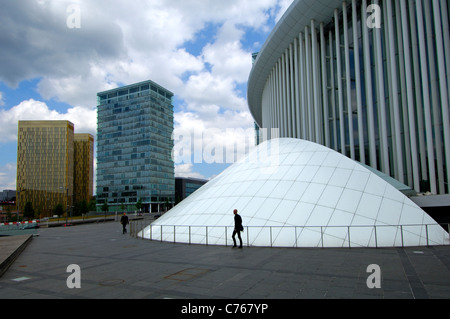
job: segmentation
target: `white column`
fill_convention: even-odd
[[[395,50],[394,27],[392,7],[392,0],[387,0],[385,4],[387,9],[387,24],[389,37],[386,42],[389,50],[388,71],[390,75],[392,92],[390,99],[394,117],[391,120],[391,124],[394,128],[393,141],[394,151],[397,157],[395,164],[395,178],[403,183],[404,179],[403,153],[401,135],[401,119],[399,102],[398,91],[398,81],[396,57]]]
[[[412,168],[413,185],[415,190],[419,192],[420,190],[419,168],[417,147],[417,143],[415,123],[415,115],[413,91],[410,49],[409,31],[408,14],[406,9],[406,5],[405,0],[400,0],[403,37],[404,54],[405,72],[406,79],[407,101],[408,115],[410,131],[409,137],[410,136]]]
[[[284,108],[283,101],[283,95],[282,90],[283,86],[282,77],[282,59],[280,56],[278,64],[278,101],[278,127],[280,131],[280,137],[284,137],[283,120],[283,106]]]
[[[419,42],[419,49],[422,80],[422,88],[421,88],[423,99],[423,105],[425,121],[426,144],[427,148],[429,180],[430,182],[430,190],[432,194],[437,194],[436,178],[433,133],[431,118],[430,96],[427,63],[425,36],[424,30],[422,0],[417,0],[416,5],[417,23]]]
[[[290,94],[289,88],[290,89],[289,65],[289,48],[287,48],[284,55],[285,57],[284,69],[285,73],[284,78],[285,82],[284,86],[285,86],[283,91],[285,95],[285,113],[286,137],[290,137],[291,131],[291,127],[290,123],[291,119],[290,113],[291,109],[290,107],[291,103]]]
[[[286,112],[287,108],[287,104],[286,83],[286,69],[285,54],[282,54],[281,59],[281,83],[282,105],[282,116],[281,118],[283,137],[287,137],[288,136],[287,132],[288,128],[287,121],[287,114]]]
[[[343,102],[342,72],[341,51],[339,28],[338,16],[339,12],[336,8],[334,12],[335,24],[335,31],[336,53],[337,66],[338,94],[339,120],[340,130],[340,134],[341,152],[343,155],[347,155],[346,152],[345,126],[345,122]]]
[[[277,105],[276,94],[276,73],[275,68],[273,68],[272,73],[272,126],[270,127],[274,128],[278,128],[276,121],[276,115],[277,117],[276,110]]]
[[[359,53],[358,23],[357,16],[357,9],[356,0],[352,0],[352,21],[353,37],[354,57],[354,61],[355,75],[357,107],[358,129],[359,148],[360,158],[360,163],[365,163],[364,133],[364,128],[362,107],[361,84],[360,62]]]
[[[343,7],[343,22],[344,44],[345,60],[345,64],[346,96],[347,103],[348,123],[348,129],[350,149],[350,157],[355,160],[355,152],[353,130],[353,118],[351,92],[351,85],[350,64],[349,41],[348,33],[347,10],[347,3],[344,1],[342,5]]]
[[[388,98],[388,104],[387,109],[389,112],[390,118],[390,122],[389,133],[391,137],[392,145],[389,154],[392,165],[393,176],[397,176],[396,175],[398,171],[397,166],[398,168],[397,152],[395,140],[395,126],[394,113],[392,99],[393,94],[392,91],[392,74],[390,68],[390,63],[391,59],[390,50],[389,39],[388,16],[387,3],[383,7],[383,18],[385,22],[385,27],[383,28],[384,34],[385,43],[386,65],[386,76],[387,74],[386,83],[386,95]]]
[[[314,137],[313,141],[317,143],[321,144],[321,128],[320,121],[319,100],[319,90],[318,86],[319,84],[319,80],[318,76],[319,68],[317,61],[317,35],[315,27],[315,21],[311,19],[311,35],[312,57],[312,73],[313,95],[313,99],[314,121]]]
[[[425,180],[429,180],[428,174],[426,154],[425,132],[422,97],[421,82],[421,76],[419,64],[418,41],[417,31],[415,32],[411,32],[411,48],[413,72],[413,79],[414,87],[413,91],[415,94],[415,106],[417,129],[417,136],[419,164],[420,179]],[[408,5],[410,19],[409,20],[410,30],[417,30],[416,15],[415,5],[412,3]]]
[[[280,71],[279,60],[276,64],[275,75],[275,79],[276,85],[275,83],[276,91],[276,127],[279,129],[280,137],[282,134],[280,122],[280,115],[282,106],[281,102],[281,98],[280,75]]]
[[[441,115],[438,89],[438,81],[435,68],[429,68],[429,75],[431,87],[431,100],[433,129],[438,132],[441,128]],[[422,4],[424,11],[425,25],[427,42],[428,64],[426,65],[436,65],[436,60],[435,58],[436,54],[433,43],[434,43],[434,38],[431,13],[431,5],[430,1],[424,1]],[[443,148],[441,134],[434,134],[434,141],[436,161],[438,188],[440,194],[445,194],[445,189],[444,179]]]
[[[405,73],[403,59],[404,53],[402,37],[403,37],[400,5],[400,1],[394,0],[395,6],[396,23],[397,41],[399,61],[397,65],[400,83],[400,91],[401,107],[403,123],[403,141],[402,141],[405,151],[406,168],[405,172],[406,174],[406,178],[405,182],[410,186],[412,186],[412,175],[411,152],[409,134],[408,109],[406,95]]]
[[[290,55],[289,48],[287,48],[285,52],[285,68],[286,86],[285,90],[286,94],[286,117],[287,133],[287,137],[291,137],[292,136],[291,123],[292,118],[291,113],[292,110],[291,105],[291,94],[290,87],[291,89],[290,72]]]
[[[270,77],[269,77],[266,82],[263,92],[262,105],[262,124],[258,123],[258,125],[261,129],[265,128],[269,128],[270,124],[270,110],[271,106],[270,97]],[[260,133],[262,132],[261,130]]]
[[[307,100],[305,77],[305,43],[303,37],[303,33],[299,33],[299,46],[300,80],[300,86],[301,110],[301,138],[307,140],[306,114],[306,110]]]
[[[272,80],[272,96],[273,106],[272,115],[273,119],[272,120],[272,128],[279,128],[277,124],[277,90],[276,83],[277,85],[276,76],[276,68],[273,69]]]
[[[387,119],[386,112],[385,93],[384,86],[384,72],[383,59],[382,55],[381,32],[380,28],[374,28],[373,32],[374,32],[375,46],[376,59],[375,68],[377,84],[379,121],[379,129],[380,149],[381,169],[384,173],[389,175],[390,173],[389,157],[388,146]],[[374,0],[374,4],[378,5],[378,0]]]
[[[277,127],[276,120],[277,105],[276,88],[276,65],[275,65],[272,70],[272,113],[272,128],[276,128]]]
[[[447,86],[446,77],[446,70],[444,53],[443,38],[441,19],[439,3],[438,1],[433,1],[433,6],[435,29],[436,34],[435,37],[437,55],[438,63],[439,83],[440,89],[440,102],[442,113],[442,117],[444,137],[444,143],[445,149],[444,149],[446,165],[447,169],[447,178],[448,188],[450,188],[450,128],[449,105]]]
[[[312,95],[312,83],[311,76],[312,72],[311,67],[311,44],[308,25],[305,28],[305,45],[306,69],[305,67],[306,72],[305,76],[306,82],[306,87],[307,103],[305,109],[307,113],[307,140],[312,141],[313,139],[313,135],[312,112],[312,106],[313,102]]]
[[[279,78],[278,74],[279,74],[278,64],[277,62],[275,66],[274,79],[274,96],[275,106],[274,104],[275,110],[274,115],[274,120],[275,122],[274,127],[279,129],[280,132],[279,117],[280,104],[279,97]]]
[[[333,39],[332,32],[330,29],[329,34],[329,43],[330,65],[330,69],[331,73],[330,80],[331,95],[330,96],[331,100],[332,118],[331,118],[333,130],[333,144],[334,142],[333,149],[338,152],[337,132],[336,117],[336,94],[335,83],[334,64],[333,43]]]
[[[369,39],[368,28],[366,23],[362,22],[363,37],[364,61],[365,78],[366,90],[366,108],[368,124],[368,136],[369,146],[370,162],[370,166],[377,169],[376,147],[375,132],[373,110],[373,103],[372,84],[371,69],[370,52]],[[362,0],[362,16],[365,17],[366,16],[367,0]]]
[[[329,116],[328,95],[327,73],[326,52],[326,46],[324,32],[324,27],[323,23],[320,23],[320,44],[321,42],[320,49],[321,56],[322,72],[322,85],[323,107],[323,114],[324,138],[325,146],[330,147],[330,136],[328,121]]]
[[[275,106],[274,87],[274,72],[275,68],[273,66],[271,73],[271,112],[271,126],[269,127],[274,128],[275,126]]]
[[[294,79],[295,101],[295,117],[294,122],[295,138],[300,138],[300,102],[299,95],[300,91],[299,82],[299,62],[298,49],[299,47],[298,40],[297,36],[294,40]]]
[[[285,121],[286,117],[285,112],[286,99],[285,90],[285,72],[284,53],[281,57],[280,66],[280,85],[281,103],[280,124],[281,133],[281,137],[286,137],[286,128]]]
[[[448,0],[441,0],[440,3],[441,7],[442,23],[443,36],[444,46],[444,53],[447,69],[446,67],[447,85],[447,92],[450,92],[450,37],[448,9]]]
[[[267,134],[269,134],[271,128],[273,128],[273,68],[268,79],[269,103],[269,118],[267,126],[263,127],[267,129]],[[268,139],[271,137],[269,136],[265,136],[266,139]]]
[[[295,110],[295,91],[296,89],[294,83],[294,67],[293,48],[293,44],[291,43],[289,47],[289,67],[290,83],[289,87],[290,97],[290,102],[288,106],[289,108],[289,122],[290,130],[289,137],[295,138],[296,133],[295,132],[295,119],[296,115]]]

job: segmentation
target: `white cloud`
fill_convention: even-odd
[[[244,31],[237,28],[237,26],[227,21],[218,32],[217,39],[214,43],[210,43],[203,48],[204,61],[212,66],[212,74],[222,77],[227,77],[232,78],[234,82],[242,83],[246,82],[251,69],[251,52],[244,51],[240,41],[244,35]]]
[[[150,79],[172,91],[183,105],[176,105],[175,129],[203,128],[210,139],[220,141],[227,128],[241,128],[245,130],[253,127],[253,121],[247,109],[244,87],[251,69],[251,55],[255,44],[263,42],[275,19],[279,19],[293,0],[231,0],[227,1],[207,0],[137,0],[131,1],[111,0],[106,4],[102,1],[76,0],[22,0],[20,1],[0,1],[0,20],[2,24],[0,59],[0,81],[14,88],[23,80],[40,78],[36,89],[43,99],[60,101],[73,106],[66,112],[54,112],[43,102],[28,99],[9,109],[0,109],[0,132],[5,142],[16,140],[17,121],[21,119],[66,119],[73,122],[77,132],[86,132],[96,135],[96,93],[121,85]],[[73,3],[78,4],[81,10],[81,28],[69,29],[66,23],[67,15],[66,8]],[[244,44],[244,38],[249,30],[262,36]],[[231,136],[228,140],[234,143],[246,136]],[[0,106],[7,97],[0,94]],[[192,46],[190,50],[186,49],[187,44]]]
[[[281,19],[283,15],[289,7],[293,2],[293,0],[279,0],[279,5],[278,3],[279,9],[276,15],[275,20],[277,22]]]
[[[244,111],[247,111],[247,106],[246,99],[235,94],[236,84],[231,77],[223,77],[215,76],[208,72],[203,72],[201,73],[190,76],[188,80],[183,87],[181,91],[189,109],[195,111],[202,112],[205,108],[210,109],[211,104],[220,108]]]
[[[206,177],[199,173],[193,172],[193,169],[194,165],[192,164],[183,164],[179,165],[175,165],[175,177],[195,178],[202,179],[207,179]]]
[[[175,114],[175,127],[173,136],[175,144],[174,151],[174,160],[176,164],[198,164],[202,163],[213,164],[211,163],[221,164],[225,163],[230,164],[236,161],[251,150],[254,146],[254,131],[250,123],[253,123],[249,113],[227,111],[209,122],[205,121],[197,114],[189,112],[180,112]]]
[[[7,163],[4,165],[0,166],[0,190],[4,190],[8,189],[12,190],[16,189],[16,163]]]
[[[21,80],[42,77],[38,90],[44,98],[55,97],[59,100],[74,105],[95,106],[95,94],[107,86],[151,79],[172,90],[178,90],[183,84],[179,78],[187,72],[199,72],[203,70],[203,63],[212,63],[214,74],[220,77],[231,76],[236,82],[245,82],[251,67],[250,52],[245,52],[239,45],[244,33],[243,28],[264,29],[269,18],[267,11],[276,7],[277,0],[250,1],[244,0],[219,1],[215,0],[179,0],[151,1],[137,0],[132,3],[120,0],[108,1],[108,6],[99,1],[78,1],[81,11],[81,29],[68,29],[66,23],[67,16],[66,9],[74,1],[43,1],[24,0],[0,3],[0,17],[3,31],[0,37],[2,47],[0,58],[4,66],[0,79],[12,86],[17,85]],[[222,25],[215,39],[211,38],[204,52],[204,60],[185,51],[182,47],[187,41],[196,41],[200,31],[210,24]]]
[[[31,99],[22,102],[18,105],[8,110],[0,110],[0,135],[3,137],[0,143],[5,143],[17,140],[18,120],[67,120],[73,123],[75,127],[75,133],[89,133],[96,137],[96,111],[95,109],[78,106],[70,108],[65,114],[58,113],[57,111],[49,109],[46,103]]]

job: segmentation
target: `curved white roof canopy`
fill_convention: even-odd
[[[378,247],[440,245],[448,243],[448,233],[420,208],[394,187],[368,169],[341,154],[318,144],[298,139],[283,138],[270,140],[258,146],[248,155],[230,167],[142,231],[145,238],[167,241],[216,245],[230,245],[234,222],[233,209],[237,209],[242,217],[245,230],[242,234],[244,245],[290,247]]]

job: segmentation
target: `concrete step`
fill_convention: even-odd
[[[3,275],[15,260],[26,247],[33,237],[32,233],[27,235],[23,235],[11,236],[0,237],[0,277]]]

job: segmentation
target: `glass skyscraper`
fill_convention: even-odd
[[[98,103],[97,172],[97,203],[100,207],[107,203],[110,211],[137,211],[137,203],[142,202],[142,211],[147,211],[157,212],[163,210],[167,203],[173,204],[175,191],[174,164],[171,154],[173,147],[172,135],[173,131],[173,108],[172,101],[173,93],[150,80],[135,84],[103,92],[97,93]]]

